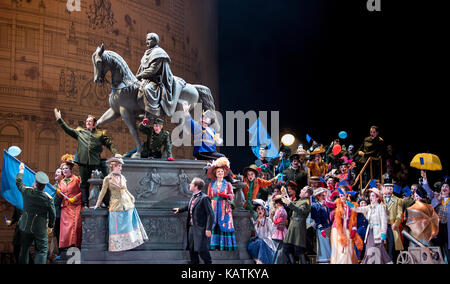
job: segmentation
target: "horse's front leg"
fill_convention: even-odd
[[[128,111],[124,108],[120,108],[120,113],[121,115],[123,120],[127,126],[134,140],[135,140],[137,152],[132,155],[132,158],[140,158],[143,148],[139,140],[138,133],[138,129],[137,129],[135,117]]]
[[[100,118],[97,122],[97,126],[108,123],[113,121],[119,117],[120,117],[120,113],[116,113],[112,108],[109,108]]]

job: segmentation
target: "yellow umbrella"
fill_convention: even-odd
[[[433,154],[427,153],[420,153],[415,156],[412,160],[410,164],[410,166],[418,169],[435,171],[442,170],[442,166],[439,157]]]

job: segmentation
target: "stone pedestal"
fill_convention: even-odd
[[[195,176],[203,178],[208,185],[209,180],[206,176],[204,168],[207,164],[203,161],[187,160],[170,161],[141,159],[124,159],[123,174],[126,178],[128,189],[136,198],[135,205],[149,239],[146,243],[132,250],[123,252],[108,252],[108,210],[101,208],[82,211],[83,225],[81,263],[189,263],[189,253],[185,250],[187,241],[186,226],[187,212],[177,215],[173,214],[172,208],[186,206],[192,194],[189,190],[189,184]],[[250,228],[250,213],[243,209],[241,205],[233,211],[233,218],[236,231],[236,238],[239,250],[232,252],[223,252],[217,251],[211,252],[213,263],[222,263],[226,264],[239,263],[253,263],[248,254],[247,249],[248,241],[251,235]],[[207,191],[206,185],[203,192]]]

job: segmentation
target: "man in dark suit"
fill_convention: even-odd
[[[187,248],[190,254],[191,264],[199,264],[199,255],[205,264],[211,264],[212,262],[209,250],[209,246],[213,221],[213,212],[210,197],[200,190],[205,186],[205,182],[199,178],[194,178],[190,184],[190,190],[193,194],[187,206],[180,208],[173,208],[175,214],[181,213],[188,210],[187,219]]]

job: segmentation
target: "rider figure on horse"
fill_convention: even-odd
[[[136,78],[140,81],[140,85],[138,98],[143,97],[145,106],[145,117],[142,123],[147,124],[149,116],[154,117],[159,117],[161,107],[168,116],[172,116],[175,110],[181,92],[186,83],[184,80],[173,75],[170,68],[170,57],[163,49],[158,46],[159,40],[159,36],[155,33],[147,33],[146,42],[148,48],[142,57],[140,66],[136,74]]]

